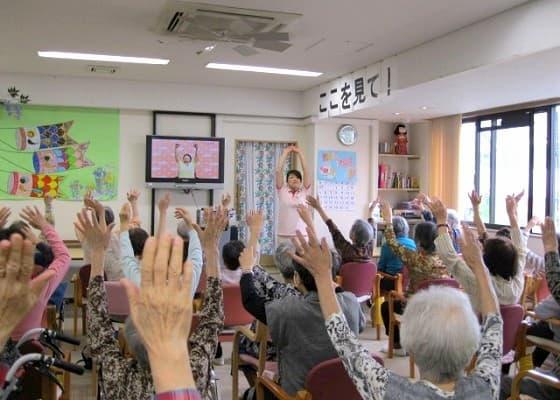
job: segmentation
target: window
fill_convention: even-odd
[[[514,192],[525,191],[525,195],[519,207],[519,216],[521,225],[534,216],[543,217],[551,214],[560,227],[560,197],[555,189],[560,187],[560,140],[558,140],[560,105],[555,105],[484,116],[463,120],[460,143],[461,148],[459,185],[460,195],[459,210],[464,220],[471,221],[473,217],[471,204],[466,194],[475,188],[484,198],[480,207],[482,220],[487,224],[497,226],[509,224],[505,206],[505,197]]]

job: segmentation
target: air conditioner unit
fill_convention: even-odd
[[[250,46],[257,48],[275,51],[283,51],[290,47],[288,32],[283,31],[287,26],[299,18],[301,14],[239,8],[210,4],[197,3],[174,0],[169,0],[166,4],[157,24],[156,31],[166,35],[175,36],[208,42],[225,42]],[[248,51],[242,46],[240,50]]]

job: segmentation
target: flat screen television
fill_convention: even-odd
[[[145,178],[147,186],[153,188],[188,189],[219,189],[224,187],[224,138],[208,137],[193,137],[146,135],[146,174]]]

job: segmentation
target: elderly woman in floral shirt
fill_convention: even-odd
[[[128,320],[125,329],[126,340],[134,358],[127,358],[121,354],[107,310],[107,299],[102,277],[103,271],[103,236],[88,233],[87,229],[80,228],[91,246],[95,246],[94,257],[92,261],[92,270],[88,292],[88,339],[93,355],[102,369],[102,388],[106,396],[112,400],[127,399],[152,399],[158,388],[158,376],[154,373],[149,343],[144,344],[143,336],[132,315],[134,322]],[[204,233],[202,240],[206,258],[207,291],[203,308],[201,312],[199,324],[188,340],[189,351],[185,356],[185,363],[190,363],[196,387],[203,397],[207,394],[212,364],[218,341],[218,335],[223,326],[223,297],[219,272],[218,257],[218,238],[226,221],[225,214],[217,213],[207,218],[208,226]],[[187,390],[174,393],[158,393],[159,398],[198,398],[194,391]],[[85,217],[81,215],[78,226],[86,224]],[[176,354],[181,355],[181,346],[178,342]],[[133,283],[127,282],[127,293],[132,290],[128,286],[133,287]],[[142,285],[145,279],[143,270]],[[188,261],[185,268],[190,267]],[[143,269],[145,268],[143,257]]]

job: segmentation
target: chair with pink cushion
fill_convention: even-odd
[[[112,321],[121,323],[124,322],[130,313],[130,307],[125,288],[119,281],[105,281],[105,286],[107,298],[108,313]]]
[[[284,400],[360,400],[362,399],[353,382],[345,370],[342,359],[336,358],[322,362],[311,369],[307,375],[305,383],[305,387],[298,391],[297,395],[293,397],[288,395],[277,383],[265,376],[258,377],[257,382],[257,398],[264,398],[264,387],[271,391],[277,399]],[[377,355],[371,355],[379,364],[384,365],[382,358]]]
[[[423,281],[419,283],[417,287],[417,291],[423,290],[428,288],[432,286],[445,286],[453,288],[460,289],[460,284],[455,279],[451,278],[441,278],[439,279],[432,279]]]
[[[239,284],[222,284],[223,293],[224,315],[224,329],[220,335],[220,341],[232,341],[235,333],[234,328],[238,326],[245,326],[251,324],[254,319],[252,315],[245,310],[242,301],[241,290]]]
[[[374,295],[377,270],[376,264],[369,262],[362,263],[354,262],[349,262],[342,265],[339,274],[342,278],[341,283],[341,287],[346,291],[354,293],[360,303],[370,299]]]
[[[518,304],[514,304],[510,305],[500,305],[500,311],[503,321],[503,351],[502,364],[508,364],[514,362],[514,350],[516,343],[519,328],[520,328],[524,315],[524,310],[522,306]]]

